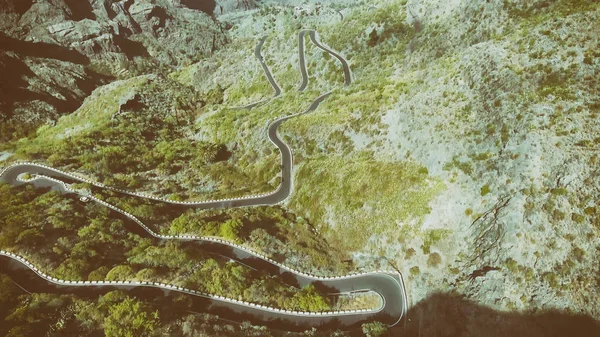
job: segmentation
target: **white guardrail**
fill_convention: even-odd
[[[266,306],[250,302],[233,299],[219,295],[211,294],[168,284],[140,281],[75,281],[58,279],[44,273],[24,258],[16,254],[2,250],[0,250],[0,254],[14,259],[22,263],[41,277],[50,282],[61,285],[88,286],[119,286],[123,287],[140,286],[156,287],[204,297],[214,300],[237,304],[270,312],[301,316],[333,316],[359,314],[373,314],[383,311],[385,300],[382,296],[381,306],[374,309],[363,309],[317,312],[294,311]],[[318,276],[302,272],[278,262],[263,254],[254,251],[247,247],[216,237],[189,235],[162,235],[154,232],[140,220],[132,214],[91,195],[81,195],[126,216],[136,223],[154,237],[167,240],[192,240],[214,242],[236,248],[256,257],[266,261],[286,271],[314,280],[336,280],[353,278],[366,275],[383,274],[400,274],[395,271],[385,270],[379,270],[372,272],[355,272],[342,276]],[[80,194],[77,190],[72,189],[65,182],[51,177],[40,175],[33,175],[31,179],[23,180],[21,176],[17,177],[18,181],[27,183],[36,180],[46,180],[51,181],[63,187],[65,191]],[[1,171],[0,176],[8,169]]]
[[[254,256],[267,261],[285,270],[308,278],[312,278],[318,280],[328,280],[341,279],[377,273],[381,273],[396,274],[396,271],[384,270],[379,270],[375,272],[364,272],[360,273],[354,272],[344,276],[319,276],[301,272],[278,262],[263,254],[254,251],[247,247],[221,238],[208,236],[198,236],[189,234],[185,235],[162,235],[155,232],[146,225],[134,215],[92,195],[82,195],[109,208],[126,216],[135,222],[151,235],[156,238],[170,240],[193,240],[215,242],[242,250]],[[79,191],[72,189],[64,182],[54,178],[41,175],[35,175],[32,179],[26,180],[19,178],[17,179],[22,182],[31,182],[35,180],[42,179],[51,181],[60,185],[68,192],[80,194]]]
[[[3,169],[0,175],[1,176],[7,171],[12,168],[25,165],[35,166],[50,170],[91,185],[102,188],[108,189],[114,191],[147,199],[164,202],[172,204],[185,205],[199,205],[218,202],[240,201],[248,199],[267,197],[272,195],[278,192],[281,186],[276,190],[272,192],[248,196],[233,198],[214,199],[202,201],[176,201],[161,197],[153,196],[145,193],[135,192],[104,185],[103,183],[96,182],[91,180],[76,173],[69,173],[43,164],[32,162],[18,161],[11,164]]]
[[[189,235],[162,235],[154,232],[134,215],[91,195],[83,195],[76,190],[72,189],[64,182],[54,178],[42,175],[33,175],[33,179],[25,180],[20,177],[16,179],[22,182],[30,182],[37,179],[46,179],[62,186],[66,191],[78,194],[88,198],[126,216],[136,223],[154,237],[167,240],[192,240],[212,242],[218,243],[239,249],[249,254],[266,261],[282,269],[307,278],[319,281],[347,279],[368,275],[383,274],[388,276],[391,274],[398,275],[398,280],[394,279],[401,288],[404,294],[404,314],[406,314],[407,306],[406,291],[402,275],[396,270],[380,270],[368,272],[355,272],[342,276],[319,276],[302,272],[278,262],[263,254],[254,251],[249,248],[217,237]],[[383,309],[385,301],[382,296],[380,308],[319,312],[312,312],[292,311],[270,307],[250,302],[242,301],[167,284],[152,282],[130,281],[72,281],[56,279],[42,272],[27,260],[15,254],[0,250],[0,254],[14,259],[22,263],[46,280],[55,284],[81,286],[148,286],[177,291],[225,302],[234,303],[270,312],[301,316],[329,316],[350,315],[360,313],[378,313]],[[35,166],[47,169],[94,186],[144,198],[173,204],[186,205],[198,205],[219,202],[231,202],[271,196],[276,193],[282,188],[282,182],[274,192],[242,197],[217,199],[202,201],[175,201],[160,197],[152,196],[145,193],[134,192],[112,187],[91,180],[77,174],[70,173],[42,164],[31,162],[16,162],[4,168],[0,173],[0,177],[8,170],[15,167],[25,165]],[[311,108],[305,111],[290,115],[277,117],[267,121],[267,130],[273,123],[310,112]],[[333,55],[332,51],[321,45],[317,41],[313,41],[320,48]],[[333,92],[331,91],[318,97],[315,101]],[[281,140],[291,154],[292,152],[288,145]],[[276,146],[275,142],[269,137],[270,141]]]
[[[26,259],[18,255],[8,251],[0,250],[0,255],[8,257],[19,262],[47,281],[54,284],[66,286],[103,286],[126,287],[134,287],[138,286],[151,287],[174,291],[207,298],[228,303],[232,303],[273,313],[277,313],[298,316],[318,316],[331,317],[333,316],[372,313],[380,312],[380,310],[361,309],[334,311],[312,312],[299,311],[276,308],[251,302],[233,299],[227,297],[181,287],[179,286],[156,282],[138,281],[75,281],[56,278],[45,273],[38,268]]]

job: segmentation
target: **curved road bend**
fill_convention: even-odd
[[[309,35],[313,43],[319,48],[333,56],[339,60],[342,65],[344,73],[345,81],[345,85],[350,85],[352,82],[352,76],[350,68],[346,60],[340,55],[334,51],[322,44],[319,39],[318,34],[315,30],[305,30],[309,32]]]
[[[394,325],[400,320],[390,315],[396,310],[401,313],[403,308],[396,308],[400,303],[390,303],[387,296],[398,295],[389,293],[385,294],[383,308],[376,312],[340,312],[306,313],[290,311],[287,312],[275,309],[237,301],[181,288],[150,282],[140,284],[117,281],[112,283],[108,282],[90,283],[53,280],[47,276],[43,276],[39,270],[34,271],[34,267],[0,252],[0,271],[7,272],[17,283],[30,291],[73,294],[85,296],[97,296],[118,289],[126,290],[136,293],[136,297],[152,299],[167,292],[183,293],[191,297],[195,306],[199,304],[207,311],[219,314],[235,313],[234,317],[238,322],[242,320],[250,320],[267,324],[279,321],[285,321],[287,326],[303,326],[303,330],[310,327],[339,322],[339,326],[349,326],[376,319],[390,325]],[[336,284],[350,283],[358,286],[368,284],[370,288],[376,287],[389,288],[397,288],[396,280],[389,276],[381,274],[358,276],[357,279],[335,280]],[[4,262],[3,258],[8,258],[23,265],[16,268]],[[153,288],[162,292],[149,294],[140,291],[145,288]],[[23,277],[23,267],[27,268],[27,277]],[[377,276],[372,279],[368,276]]]
[[[22,173],[29,173],[90,183],[103,188],[108,188],[124,194],[202,209],[265,205],[273,205],[286,199],[290,194],[293,188],[292,163],[292,151],[279,137],[277,131],[279,126],[287,119],[313,111],[331,93],[327,93],[320,96],[303,112],[288,116],[282,117],[270,123],[268,130],[268,136],[272,143],[277,146],[281,154],[282,180],[278,189],[274,192],[261,196],[203,202],[177,202],[159,198],[145,196],[131,192],[104,186],[52,168],[33,164],[14,165],[5,169],[0,176],[0,180],[15,185],[23,184],[17,180],[17,176]],[[336,278],[327,280],[291,271],[299,284],[303,285],[318,281],[322,282],[326,285],[335,288],[340,292],[346,292],[361,289],[372,289],[381,295],[385,303],[380,313],[389,318],[384,320],[392,325],[400,321],[406,311],[404,285],[400,275],[395,274],[375,273]],[[211,242],[211,244],[219,244],[233,250],[233,254],[237,258],[249,260],[259,260],[276,268],[281,273],[290,274],[290,270],[274,264],[250,252],[225,244]],[[343,314],[344,322],[361,320],[374,316],[373,312],[366,314]],[[38,178],[33,184],[38,187],[54,187],[66,192],[63,188],[54,182]],[[248,307],[243,305],[238,305],[237,311],[246,312],[251,311],[260,316],[266,312],[261,309]],[[313,32],[310,37],[316,45],[337,57],[342,57],[321,46]],[[344,59],[343,64],[347,82],[351,80],[349,67]],[[272,318],[278,315],[289,318],[290,314],[268,312],[266,319]],[[301,53],[301,69],[306,70],[303,66],[305,56]],[[311,324],[319,323],[312,317]],[[325,320],[333,317],[320,317]]]
[[[277,204],[287,199],[291,194],[293,183],[292,166],[293,168],[292,153],[290,147],[278,136],[278,128],[285,121],[291,118],[314,111],[325,98],[330,95],[330,92],[317,97],[305,111],[295,114],[278,118],[269,124],[267,133],[270,140],[279,150],[281,155],[281,181],[277,190],[265,195],[224,200],[189,202],[174,201],[150,196],[145,196],[129,191],[119,189],[92,182],[95,186],[112,190],[123,194],[150,199],[167,203],[187,206],[191,208],[202,209],[218,209],[234,207],[250,206],[273,205]],[[0,177],[0,181],[4,181],[15,186],[21,183],[16,178],[23,173],[27,173],[47,176],[58,179],[77,180],[75,181],[90,183],[90,182],[81,178],[53,168],[34,164],[16,164],[7,168]]]
[[[305,34],[309,33],[311,40],[318,48],[324,51],[339,60],[342,65],[343,70],[344,74],[344,84],[349,86],[352,82],[352,74],[348,62],[340,55],[323,44],[319,41],[318,34],[315,30],[309,29],[302,29],[298,34],[298,39],[299,61],[301,72],[302,78],[302,82],[298,90],[301,91],[305,90],[309,82],[309,78],[308,73],[306,67],[304,39]]]
[[[337,277],[319,277],[301,273],[242,247],[228,243],[222,240],[218,242],[204,238],[192,236],[165,236],[155,233],[138,219],[132,215],[92,196],[87,196],[92,200],[104,206],[119,212],[138,224],[144,231],[134,231],[143,237],[163,240],[178,240],[198,243],[208,251],[217,251],[251,268],[263,270],[271,274],[279,274],[289,282],[291,277],[300,287],[317,282],[334,289],[333,293],[345,293],[367,289],[374,291],[380,295],[383,302],[380,309],[361,312],[338,312],[324,313],[317,316],[304,313],[292,312],[282,312],[269,308],[254,307],[247,304],[238,303],[206,294],[201,294],[185,289],[174,290],[165,286],[151,285],[145,285],[207,298],[212,301],[211,307],[230,310],[234,312],[251,314],[261,322],[270,322],[274,320],[283,319],[299,324],[307,324],[311,326],[331,323],[338,319],[344,325],[350,325],[372,319],[376,319],[391,325],[397,324],[405,314],[406,310],[404,298],[404,285],[400,275],[382,272],[377,272]],[[15,185],[30,183],[37,187],[50,187],[65,193],[75,194],[72,190],[68,190],[62,182],[45,178],[40,178],[27,182],[16,180]],[[83,284],[77,284],[77,287],[101,287],[130,289],[137,287],[130,284]],[[73,287],[65,282],[56,282],[36,271],[36,273],[47,281],[47,283],[64,287]],[[31,288],[31,284],[27,283],[26,287]],[[35,266],[26,266],[32,270]]]
[[[304,36],[307,31],[302,29],[298,34],[298,49],[299,65],[301,73],[302,79],[301,84],[297,91],[304,91],[309,83],[308,73],[306,67],[304,41]]]
[[[156,233],[134,216],[114,206],[92,196],[88,196],[91,200],[122,214],[141,227],[142,231],[134,231],[140,236],[164,241],[169,240],[178,240],[197,243],[203,246],[208,251],[217,251],[225,256],[252,268],[264,270],[272,274],[279,274],[289,281],[291,276],[299,286],[303,286],[318,282],[327,287],[335,289],[334,293],[345,293],[366,289],[371,290],[379,294],[384,302],[380,310],[365,312],[328,314],[320,316],[321,320],[312,319],[309,321],[318,324],[330,322],[336,318],[343,317],[344,324],[349,325],[369,319],[377,319],[387,324],[394,325],[401,320],[406,311],[405,303],[404,284],[400,273],[375,272],[336,277],[319,277],[299,272],[275,261],[266,258],[244,247],[232,244],[222,240],[218,242],[206,238],[190,236],[185,237],[177,236],[166,236]],[[52,187],[64,193],[76,193],[72,190],[68,190],[62,182],[43,178],[26,182],[16,179],[15,185],[30,183],[37,187]],[[261,321],[266,322],[286,317],[290,321],[290,313],[278,313],[267,309],[250,307],[252,313],[261,317]],[[247,312],[248,306],[243,304],[231,303],[212,298],[215,307],[227,308],[239,313]],[[312,317],[296,313],[299,317]],[[296,322],[308,322],[308,321],[292,319]]]
[[[268,36],[263,36],[258,44],[255,49],[255,56],[259,61],[267,78],[275,92],[273,98],[277,97],[281,94],[282,90],[276,82],[261,53],[262,48]]]
[[[262,48],[268,36],[263,36],[260,41],[255,48],[254,52],[256,57],[260,63],[264,73],[268,80],[274,91],[274,95],[270,98],[266,98],[261,100],[238,108],[241,109],[251,109],[262,104],[266,103],[272,99],[276,98],[281,95],[282,91],[281,89],[275,80],[263,57],[261,53]]]

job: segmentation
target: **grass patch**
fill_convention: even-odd
[[[21,139],[17,144],[18,152],[14,159],[24,159],[23,152],[33,153],[37,153],[43,148],[49,148],[53,146],[58,142],[60,138],[71,134],[88,132],[94,129],[99,129],[107,126],[111,118],[119,109],[119,100],[129,92],[135,93],[139,88],[148,82],[148,77],[144,76],[140,76],[108,85],[95,90],[93,94],[87,98],[79,109],[72,114],[61,117],[58,121],[55,126],[45,125],[39,128],[36,133],[35,138],[31,139]]]
[[[322,157],[311,160],[301,165],[296,176],[295,191],[290,203],[291,208],[310,217],[313,223],[321,225],[321,232],[333,243],[350,250],[362,248],[372,235],[399,235],[398,227],[413,220],[420,220],[430,212],[429,202],[443,188],[443,184],[420,171],[421,166],[412,162],[389,163],[375,161],[365,154],[352,157]]]

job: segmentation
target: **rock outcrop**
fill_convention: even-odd
[[[94,88],[114,78],[151,72],[189,62],[212,52],[224,44],[226,40],[222,27],[212,16],[214,5],[210,6],[210,1],[148,0],[43,0],[39,1],[23,0],[0,0],[0,67],[3,77],[0,87],[0,103],[1,115],[0,140],[5,141],[21,137],[34,130],[36,125],[55,119],[62,114],[72,112]],[[20,122],[13,120],[17,114]],[[29,125],[23,131],[23,123]]]

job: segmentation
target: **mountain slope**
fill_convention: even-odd
[[[204,1],[201,7],[196,0],[181,4],[166,0],[152,1],[95,1],[52,0],[36,2],[28,1],[5,0],[0,3],[0,72],[4,75],[0,88],[0,104],[1,114],[0,140],[5,141],[21,138],[34,131],[37,125],[54,121],[61,115],[74,111],[93,89],[116,78],[158,71],[196,60],[203,55],[210,54],[226,42],[226,36],[220,24],[212,19],[212,10]]]

